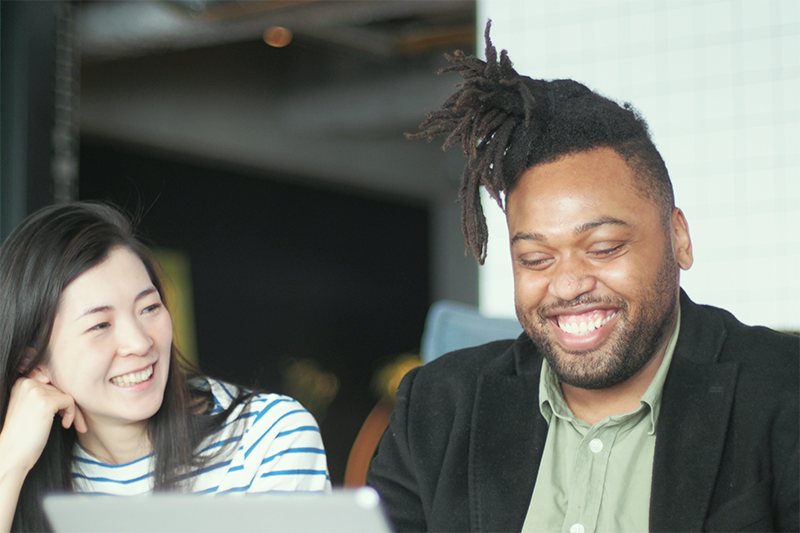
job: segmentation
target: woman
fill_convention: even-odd
[[[288,491],[330,491],[322,441],[313,417],[290,397],[253,393],[189,372],[172,344],[172,323],[162,299],[162,285],[148,250],[134,238],[128,220],[114,208],[95,202],[46,207],[30,216],[10,235],[0,249],[0,363],[4,372],[0,382],[0,531],[48,529],[40,505],[44,492],[61,491],[130,495],[157,490],[179,490],[206,493]]]

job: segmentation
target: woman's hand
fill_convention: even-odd
[[[28,472],[39,458],[48,439],[54,416],[61,415],[61,424],[65,429],[73,425],[78,432],[85,433],[88,429],[83,415],[72,397],[64,393],[49,383],[43,383],[34,378],[22,377],[17,380],[12,388],[4,425],[0,434],[0,468],[8,469],[12,465],[18,468],[25,468]]]
[[[0,433],[0,531],[9,531],[22,485],[28,473],[38,460],[46,444],[56,414],[61,415],[62,427],[67,428],[73,425],[78,432],[85,433],[88,429],[82,413],[71,396],[65,394],[51,384],[42,382],[32,378],[21,377],[13,385],[3,427]]]
[[[21,377],[13,385],[3,427],[0,433],[0,532],[10,531],[11,526],[22,485],[28,473],[38,460],[47,442],[55,415],[60,414],[63,427],[68,428],[73,425],[78,432],[85,433],[88,429],[82,413],[71,396],[65,394],[44,379]]]

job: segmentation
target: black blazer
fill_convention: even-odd
[[[681,292],[681,331],[664,387],[655,448],[650,509],[651,531],[799,531],[800,471],[798,456],[800,338],[759,327],[744,326],[725,310],[695,304]],[[410,372],[399,386],[395,410],[366,480],[377,489],[396,529],[409,531],[520,531],[527,513],[546,438],[547,425],[538,408],[538,387],[542,356],[524,333],[515,341],[501,341],[454,352]]]

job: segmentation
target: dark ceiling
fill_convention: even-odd
[[[464,163],[456,152],[444,154],[432,144],[406,141],[403,134],[416,128],[427,112],[439,106],[459,80],[458,75],[436,76],[435,72],[446,64],[443,54],[458,49],[473,51],[475,36],[475,0],[394,1],[183,1],[82,2],[75,11],[81,54],[81,134],[86,138],[104,138],[244,166],[429,201],[452,197],[452,180],[457,178]],[[284,28],[294,36],[288,46],[277,48],[267,45],[263,35],[272,28]]]
[[[91,62],[172,50],[200,47],[232,42],[261,40],[269,28],[282,27],[291,31],[295,38],[310,46],[314,45],[356,55],[364,61],[401,60],[418,56],[435,50],[473,47],[475,29],[475,0],[384,0],[380,1],[362,0],[352,1],[318,0],[270,1],[172,0],[159,2],[86,2],[80,5],[78,18],[83,60]]]

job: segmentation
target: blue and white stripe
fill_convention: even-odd
[[[316,421],[299,403],[291,398],[275,394],[259,394],[244,406],[237,407],[223,427],[207,438],[198,448],[198,454],[212,454],[218,452],[220,447],[227,445],[225,453],[216,456],[201,470],[189,474],[193,479],[190,491],[207,494],[284,492],[293,491],[329,492],[331,488],[324,448]],[[78,492],[98,494],[127,495],[145,494],[153,490],[153,456],[148,455],[136,461],[122,465],[109,465],[98,461],[77,445],[73,466],[73,487]],[[213,412],[218,412],[229,406],[237,391],[236,387],[214,380],[208,379],[215,402]]]

